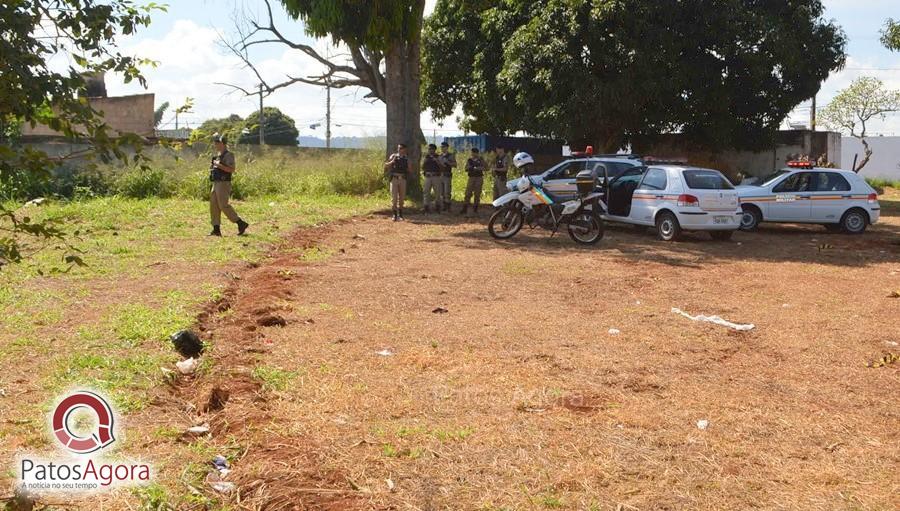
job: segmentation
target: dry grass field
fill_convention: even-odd
[[[610,227],[599,245],[587,249],[544,231],[525,232],[508,242],[493,241],[479,221],[462,221],[458,216],[414,215],[400,224],[378,213],[301,229],[281,239],[261,261],[223,264],[213,278],[223,286],[210,302],[192,307],[199,333],[211,345],[200,373],[165,384],[160,376],[142,390],[146,403],[127,414],[127,453],[152,460],[160,472],[157,484],[143,490],[100,497],[75,507],[146,509],[535,509],[647,510],[722,509],[900,510],[900,363],[866,367],[884,354],[900,352],[900,271],[900,195],[885,195],[883,221],[861,236],[831,234],[817,226],[771,226],[718,243],[701,234],[671,245],[624,227]],[[204,481],[214,454],[228,456],[236,491],[223,496]],[[692,320],[672,312],[672,307],[756,326],[746,333]],[[196,284],[202,278],[188,265],[163,273],[183,285]],[[179,434],[190,425],[209,423],[211,436],[187,440]],[[124,297],[161,284],[111,288]],[[12,431],[5,442],[27,448],[23,434]],[[228,393],[227,403],[210,403],[209,396]],[[7,401],[15,386],[6,375]]]

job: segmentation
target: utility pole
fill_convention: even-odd
[[[326,140],[326,149],[330,149],[331,145],[331,109],[330,78],[326,82],[326,130],[325,134]]]
[[[259,127],[259,144],[261,148],[265,143],[265,137],[264,133],[265,131],[263,107],[263,85],[261,82],[259,85],[259,117],[258,121]]]
[[[816,96],[814,95],[811,102],[810,117],[810,130],[815,132],[816,128]]]

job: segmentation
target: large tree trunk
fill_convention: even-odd
[[[414,35],[407,40],[398,40],[390,47],[385,56],[386,150],[386,154],[392,154],[400,142],[409,146],[409,157],[413,164],[415,176],[408,181],[408,191],[412,197],[418,198],[421,194],[421,187],[419,181],[419,166],[421,154],[421,146],[424,140],[420,126],[421,107],[420,102],[420,38],[424,6],[424,0],[418,0],[413,8],[410,20],[414,25],[411,29]]]

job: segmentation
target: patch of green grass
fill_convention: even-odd
[[[172,332],[189,327],[193,322],[193,306],[206,296],[195,297],[192,301],[183,292],[169,292],[161,306],[151,306],[144,302],[123,304],[115,307],[99,322],[79,327],[77,334],[80,339],[90,342],[96,341],[115,342],[124,347],[133,348],[147,341],[155,341],[164,342]],[[109,339],[112,335],[116,339]]]
[[[273,391],[285,391],[296,376],[295,372],[284,370],[280,368],[268,366],[255,366],[252,372],[253,377],[261,381],[264,390]]]
[[[540,504],[549,509],[555,509],[564,507],[564,502],[560,497],[553,493],[548,493],[538,497]]]
[[[538,269],[533,261],[525,258],[515,258],[505,261],[500,271],[508,275],[515,276],[531,275],[535,273]]]
[[[40,327],[53,325],[62,319],[62,309],[71,301],[60,292],[40,291],[34,291],[10,286],[0,291],[0,327],[16,336],[23,336],[32,333]]]
[[[173,506],[169,504],[170,498],[165,487],[157,483],[153,483],[148,485],[135,488],[132,491],[139,501],[139,509],[143,511],[165,511],[174,510]]]
[[[401,438],[426,434],[428,430],[424,427],[420,426],[415,426],[409,427],[405,426],[401,426],[397,431],[397,436]]]
[[[179,438],[183,432],[177,428],[169,426],[162,426],[153,431],[153,437],[159,439],[173,440]]]
[[[444,430],[436,429],[431,431],[431,435],[442,442],[453,441],[463,441],[474,433],[474,429],[466,427],[464,428],[453,430]]]
[[[113,354],[81,353],[67,356],[61,356],[56,363],[56,367],[47,377],[47,386],[56,393],[70,386],[94,388],[106,392],[122,412],[129,412],[143,409],[148,403],[147,391],[156,381],[160,366],[165,364],[165,358],[157,354],[144,353],[127,356],[117,356]]]
[[[424,449],[419,447],[407,448],[398,448],[392,444],[387,443],[382,445],[382,453],[385,457],[398,458],[403,458],[416,459],[420,457],[425,453]]]
[[[329,249],[324,249],[320,247],[311,247],[303,250],[303,251],[299,257],[301,261],[310,262],[320,262],[328,259],[333,255],[333,251]]]
[[[208,204],[201,200],[176,198],[162,199],[158,198],[138,199],[107,197],[67,202],[49,201],[40,206],[29,206],[27,213],[35,219],[58,218],[68,233],[68,242],[83,251],[80,255],[87,266],[69,268],[62,260],[64,247],[47,246],[21,264],[6,266],[0,278],[0,283],[21,282],[44,274],[59,278],[90,278],[98,276],[143,276],[148,265],[166,265],[180,263],[213,263],[254,260],[275,241],[295,227],[312,225],[369,212],[386,204],[386,199],[377,195],[363,196],[288,196],[253,197],[247,201],[234,201],[234,206],[251,224],[247,236],[237,237],[234,225],[223,225],[223,238],[210,238],[206,236],[209,230]],[[16,210],[18,204],[6,203],[5,207]],[[8,303],[0,295],[0,304]]]
[[[441,442],[454,441],[463,441],[474,433],[474,429],[467,427],[456,429],[429,428],[422,426],[402,426],[397,429],[396,434],[397,438],[408,438],[422,436],[430,436]]]
[[[865,180],[868,184],[877,190],[879,189],[882,190],[889,187],[891,188],[900,189],[900,179],[895,179],[872,177],[866,177]]]

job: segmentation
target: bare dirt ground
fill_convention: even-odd
[[[211,340],[213,365],[202,377],[162,393],[155,406],[130,422],[149,428],[172,420],[184,400],[205,408],[208,391],[216,385],[230,393],[224,408],[206,413],[216,444],[238,448],[229,479],[237,483],[234,505],[247,509],[900,509],[900,407],[900,366],[866,367],[887,352],[900,352],[900,299],[888,296],[900,287],[900,216],[888,217],[863,236],[829,235],[821,227],[769,226],[754,234],[737,233],[732,242],[713,242],[703,234],[670,245],[626,228],[612,228],[597,247],[579,248],[565,236],[549,237],[545,231],[524,232],[507,243],[490,240],[482,223],[459,221],[459,217],[414,215],[401,224],[377,215],[296,233],[259,266],[243,270],[222,299],[198,318],[205,337]],[[673,307],[756,326],[748,333],[690,320],[670,311]],[[165,452],[165,446],[153,441],[147,452]]]

